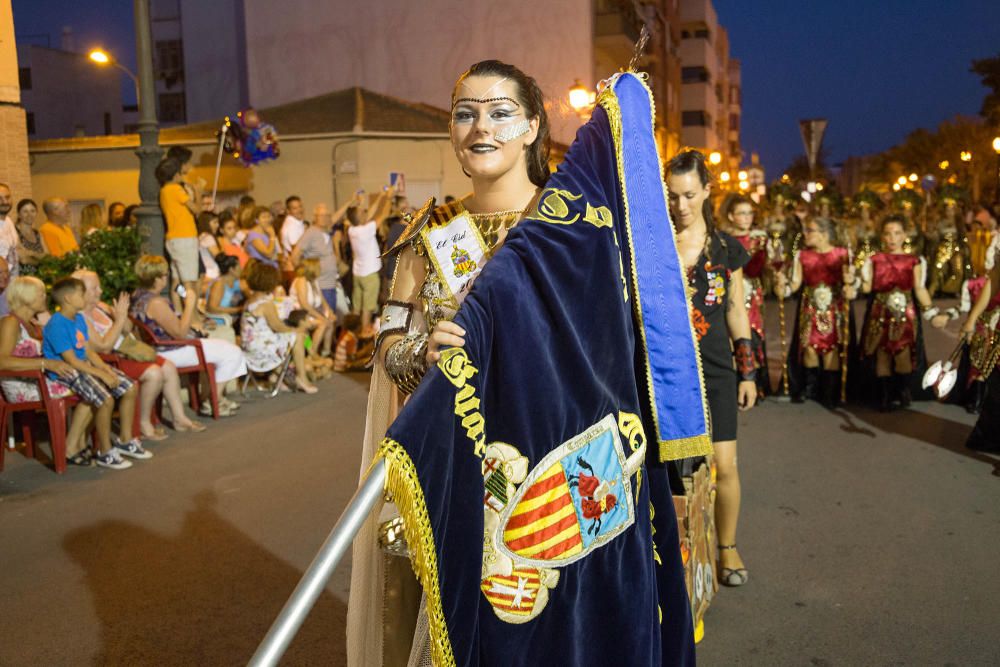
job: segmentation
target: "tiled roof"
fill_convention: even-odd
[[[449,112],[425,104],[410,102],[357,87],[347,89],[268,108],[258,109],[262,118],[276,128],[280,137],[337,133],[388,132],[407,134],[444,134],[448,132]],[[105,149],[134,147],[139,145],[138,134],[102,136],[39,140],[29,142],[29,150],[41,152],[68,150]],[[161,144],[193,144],[214,142],[223,119],[173,127],[161,128],[159,139]]]

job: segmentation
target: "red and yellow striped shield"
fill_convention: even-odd
[[[531,617],[538,597],[541,585],[539,571],[532,566],[514,568],[510,576],[498,575],[489,576],[481,581],[481,590],[494,608],[517,616]]]
[[[538,560],[559,560],[581,553],[583,546],[580,525],[569,489],[565,472],[560,462],[556,462],[541,475],[522,495],[503,530],[503,541],[514,554]]]

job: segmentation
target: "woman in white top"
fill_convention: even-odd
[[[291,285],[289,297],[293,310],[301,309],[307,311],[310,334],[314,343],[310,352],[314,356],[328,356],[332,346],[332,339],[337,317],[327,304],[317,283],[321,270],[320,260],[316,257],[302,260],[297,271],[297,276]]]
[[[220,270],[214,258],[221,252],[216,236],[219,228],[219,219],[216,214],[209,212],[202,212],[197,219],[197,226],[199,246],[199,253],[205,268],[205,277],[209,280],[213,280],[219,277]]]

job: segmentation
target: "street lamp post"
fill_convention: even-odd
[[[94,48],[88,55],[90,60],[100,65],[111,65],[116,67],[126,74],[133,82],[137,104],[140,96],[140,88],[137,76],[130,70],[102,48]]]
[[[1000,201],[1000,136],[996,136],[992,141],[992,147],[997,156],[996,177],[996,187],[997,189],[995,197],[995,201]]]
[[[136,153],[140,160],[139,189],[141,204],[136,211],[144,252],[153,254],[164,255],[164,224],[158,203],[159,185],[154,175],[163,151],[158,144],[158,128],[157,124],[150,21],[149,0],[134,0],[134,7],[137,53],[139,95],[138,100],[139,113],[138,130],[140,145]]]

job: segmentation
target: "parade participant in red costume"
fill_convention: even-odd
[[[807,221],[803,228],[806,248],[796,253],[792,262],[792,274],[790,283],[783,273],[778,274],[776,288],[778,297],[783,298],[802,288],[792,347],[789,353],[790,390],[793,402],[801,403],[807,398],[817,399],[826,406],[833,407],[838,403],[838,390],[853,333],[849,308],[850,300],[856,296],[855,271],[847,248],[833,246],[835,228],[832,219],[822,217]]]
[[[757,366],[756,380],[759,399],[772,393],[768,370],[764,326],[764,277],[768,262],[768,240],[767,233],[754,227],[755,210],[751,200],[741,195],[734,198],[730,204],[727,215],[730,226],[730,234],[737,239],[750,256],[750,260],[743,268],[745,302],[751,328],[751,339],[754,359]]]
[[[926,262],[922,257],[906,254],[903,247],[906,237],[905,219],[894,214],[882,222],[882,251],[872,256],[865,264],[862,270],[863,292],[871,295],[866,313],[862,337],[862,359],[869,367],[874,361],[874,374],[877,379],[880,409],[888,412],[896,401],[902,407],[907,407],[911,400],[910,383],[915,371],[919,374],[926,365],[920,319],[915,306],[919,306],[923,318],[939,329],[947,323],[949,316],[935,308],[925,286],[926,274]]]
[[[1000,346],[997,341],[1000,336],[1000,330],[994,318],[992,333],[992,346],[988,361],[992,360],[991,368],[983,368],[986,389],[979,418],[965,446],[975,451],[1000,453],[1000,373],[997,369],[997,362],[1000,358]],[[984,290],[988,304],[996,303],[1000,298],[1000,234],[994,234],[993,240],[987,251],[985,265],[989,279]],[[984,299],[981,295],[980,302]]]
[[[962,291],[961,312],[968,312],[968,316],[962,328],[962,337],[968,344],[968,372],[966,382],[965,407],[969,413],[980,413],[986,390],[986,381],[1000,359],[1000,333],[997,328],[1000,323],[1000,291],[992,289],[992,282],[988,274],[965,281]],[[991,273],[995,270],[995,252],[988,252],[986,260],[986,270]]]

